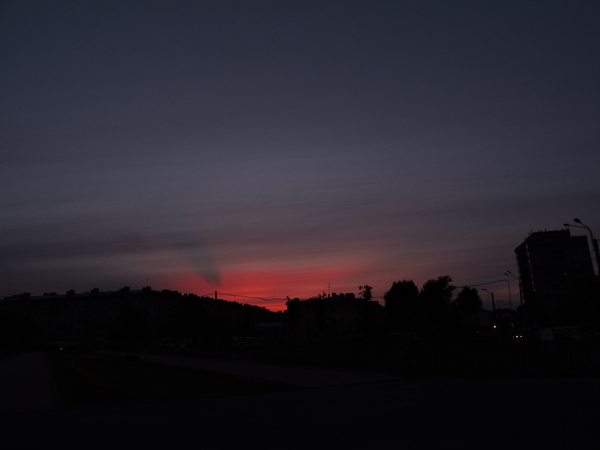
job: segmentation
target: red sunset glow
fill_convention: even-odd
[[[359,267],[350,263],[340,262],[334,265],[335,269],[319,268],[275,267],[271,270],[267,268],[256,269],[248,268],[238,271],[234,270],[221,274],[221,286],[212,286],[198,276],[192,276],[177,278],[171,283],[183,292],[193,292],[199,295],[214,295],[214,291],[218,292],[219,298],[253,304],[265,307],[273,311],[285,310],[286,297],[295,298],[310,298],[326,291],[329,282],[333,292],[358,291],[358,285],[354,287],[352,281],[361,273]],[[266,300],[248,298],[244,297],[259,297]]]
[[[589,206],[598,204],[598,79],[596,2],[478,2],[466,9],[445,1],[433,8],[424,2],[304,2],[155,2],[98,8],[89,2],[29,2],[10,2],[2,16],[6,39],[3,43],[3,104],[8,105],[0,125],[3,137],[0,239],[1,297],[26,293],[112,291],[125,286],[212,295],[281,310],[286,297],[308,298],[326,292],[358,293],[358,286],[370,284],[378,301],[395,281],[408,279],[421,286],[429,279],[449,275],[456,286],[475,285],[500,278],[506,270],[517,271],[514,250],[529,230],[555,228],[580,215],[592,230],[600,229],[600,212]],[[497,304],[509,306],[518,295],[517,281],[493,287]]]

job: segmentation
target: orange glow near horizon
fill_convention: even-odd
[[[178,278],[174,283],[182,292],[195,293],[199,295],[209,294],[211,297],[217,291],[218,297],[225,300],[251,304],[264,307],[272,311],[281,311],[286,309],[286,297],[306,299],[327,291],[328,283],[331,283],[331,292],[357,292],[358,286],[351,288],[345,286],[354,286],[352,279],[358,276],[360,272],[356,266],[346,263],[337,269],[320,270],[315,268],[310,269],[282,267],[271,269],[252,269],[227,272],[221,275],[221,286],[212,286],[198,276],[190,276]]]
[[[404,279],[413,280],[420,288],[425,281],[445,274],[443,267],[451,264],[442,254],[439,258],[394,265],[383,265],[374,258],[356,258],[338,257],[324,258],[315,263],[308,261],[284,261],[280,263],[273,263],[269,261],[253,261],[237,260],[234,264],[220,263],[219,284],[211,284],[199,275],[188,261],[182,262],[168,279],[168,287],[184,293],[191,293],[213,297],[216,290],[220,299],[264,307],[274,312],[286,310],[286,297],[305,299],[324,293],[351,293],[358,294],[358,285],[368,284],[374,287],[373,293],[377,301],[383,302],[382,297],[395,281]],[[464,285],[468,274],[458,272],[458,278],[454,278],[453,284],[457,286]],[[503,283],[497,290],[497,299],[509,298]],[[484,307],[488,300],[483,295]],[[511,306],[515,306],[514,298]]]

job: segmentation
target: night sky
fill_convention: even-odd
[[[280,299],[313,296],[325,291],[358,293],[358,285],[369,284],[380,297],[395,281],[412,278],[419,286],[428,279],[450,274],[456,286],[504,279],[507,270],[517,273],[514,251],[531,230],[558,229],[577,216],[600,236],[600,1],[219,1],[3,1],[0,5],[0,143],[0,296],[23,293],[107,290],[148,285],[201,295],[217,291],[239,296],[218,296],[281,310],[284,300],[245,299],[238,295]],[[508,306],[507,283],[486,286],[496,295],[497,306]],[[518,304],[518,283],[511,279],[513,308]],[[490,307],[488,294],[481,292],[485,307]]]

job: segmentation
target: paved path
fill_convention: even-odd
[[[142,359],[150,362],[213,372],[232,376],[259,379],[289,384],[306,388],[336,386],[393,380],[394,378],[386,375],[321,369],[270,365],[247,361],[228,361],[145,354],[137,354]],[[45,352],[20,354],[5,360],[0,360],[0,414],[50,411],[57,408],[55,393],[50,376]]]
[[[28,353],[0,362],[0,400],[2,448],[27,448],[96,449],[136,447],[168,448],[179,443],[195,443],[206,449],[322,449],[341,448],[348,450],[367,448],[417,450],[438,448],[462,450],[484,448],[491,450],[542,448],[548,450],[571,448],[586,449],[597,448],[600,441],[600,384],[597,378],[517,378],[483,379],[440,378],[413,380],[397,379],[375,382],[373,375],[320,370],[267,366],[249,362],[199,360],[152,355],[155,362],[178,364],[195,362],[202,369],[243,376],[260,376],[279,381],[323,387],[253,395],[211,398],[192,401],[118,406],[45,412],[54,407],[44,353]]]
[[[54,391],[47,366],[46,354],[42,352],[26,353],[17,355],[8,359],[0,360],[0,414],[48,411],[56,408]]]
[[[203,359],[143,354],[137,354],[143,360],[176,366],[208,371],[240,377],[247,377],[283,383],[307,388],[345,385],[370,382],[390,381],[396,377],[379,374],[300,367],[279,366],[247,361],[236,361]]]
[[[450,379],[399,380],[238,396],[215,397],[189,401],[127,405],[2,416],[0,423],[2,448],[102,450],[117,448],[167,449],[192,446],[208,450],[306,450],[356,449],[449,450],[532,450],[597,449],[600,441],[600,385],[597,378],[548,378]]]

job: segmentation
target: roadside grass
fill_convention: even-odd
[[[50,352],[48,356],[48,363],[58,398],[59,408],[64,409],[134,403],[191,400],[209,397],[254,394],[291,390],[295,387],[282,384],[259,380],[235,377],[196,370],[151,363],[137,360],[104,355],[86,354],[66,354],[59,352]]]

